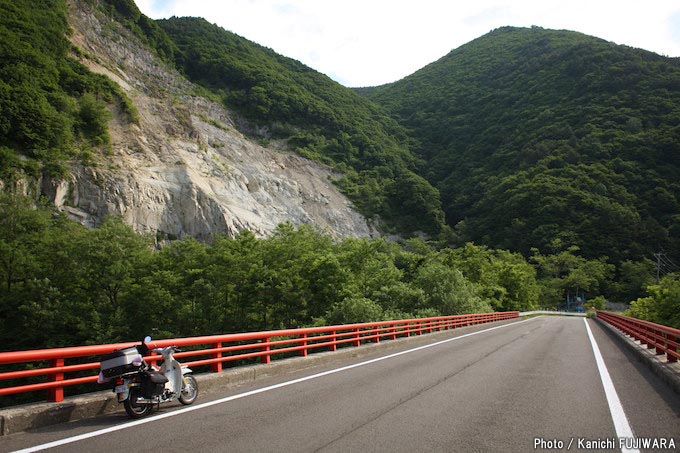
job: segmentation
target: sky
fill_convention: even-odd
[[[680,0],[446,0],[135,0],[143,14],[155,19],[182,16],[200,17],[288,57],[293,58],[349,87],[375,86],[396,81],[441,58],[452,50],[501,26],[541,27],[576,31],[628,46],[646,49],[670,57],[680,57]]]

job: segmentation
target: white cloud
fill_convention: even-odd
[[[574,30],[626,45],[643,48],[670,56],[680,56],[680,35],[677,30],[680,19],[680,4],[674,0],[658,0],[647,2],[624,0],[560,0],[478,0],[474,2],[460,2],[442,0],[283,0],[137,0],[137,4],[144,13],[153,18],[176,16],[198,16],[289,57],[297,59],[348,86],[370,86],[397,80],[436,60],[455,48],[501,26],[527,26],[536,25],[546,28]]]

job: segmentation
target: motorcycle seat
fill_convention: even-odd
[[[155,384],[164,384],[168,382],[168,378],[163,374],[159,372],[151,371],[147,373],[150,381],[151,382]]]

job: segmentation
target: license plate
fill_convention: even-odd
[[[118,394],[127,392],[127,385],[125,384],[120,385],[116,386],[114,392]]]

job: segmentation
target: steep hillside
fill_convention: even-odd
[[[111,145],[107,122],[111,118],[108,109],[118,108],[126,114],[125,122],[136,122],[135,112],[122,92],[107,78],[87,71],[70,53],[74,50],[67,38],[66,6],[61,2],[17,0],[0,0],[0,43],[0,157],[0,179],[11,179],[16,170],[36,177],[42,172],[51,176],[62,176],[67,172],[63,162],[68,159],[88,159],[92,148],[108,149]]]
[[[330,164],[347,174],[338,184],[367,216],[379,215],[391,227],[406,233],[419,230],[435,235],[442,230],[444,219],[438,193],[428,182],[417,174],[420,164],[410,151],[406,132],[379,107],[314,70],[201,19],[193,18],[174,18],[157,22],[167,33],[176,46],[173,52],[176,65],[191,80],[208,89],[228,107],[237,110],[250,124],[243,129],[261,138],[280,140],[301,155]]]
[[[236,130],[234,115],[223,106],[199,94],[201,90],[168,65],[148,46],[150,39],[142,39],[130,32],[104,3],[96,0],[73,0],[52,2],[20,0],[9,2],[2,0],[4,12],[0,29],[3,42],[0,66],[0,150],[2,154],[0,184],[46,197],[82,223],[95,225],[108,215],[119,215],[138,231],[155,233],[159,238],[190,236],[206,238],[214,233],[234,234],[245,229],[262,236],[271,233],[279,223],[312,224],[338,237],[372,235],[372,231],[364,217],[357,213],[332,182],[342,176],[337,171],[299,156],[255,143]],[[120,6],[135,5],[130,2],[115,2]]]
[[[363,91],[366,96],[387,108],[420,144],[417,152],[427,163],[424,176],[440,190],[448,222],[466,239],[528,253],[533,246],[549,253],[574,244],[588,257],[608,256],[615,262],[646,257],[663,250],[680,263],[680,61],[573,32],[509,27],[498,29],[449,53],[443,58],[396,83]]]

